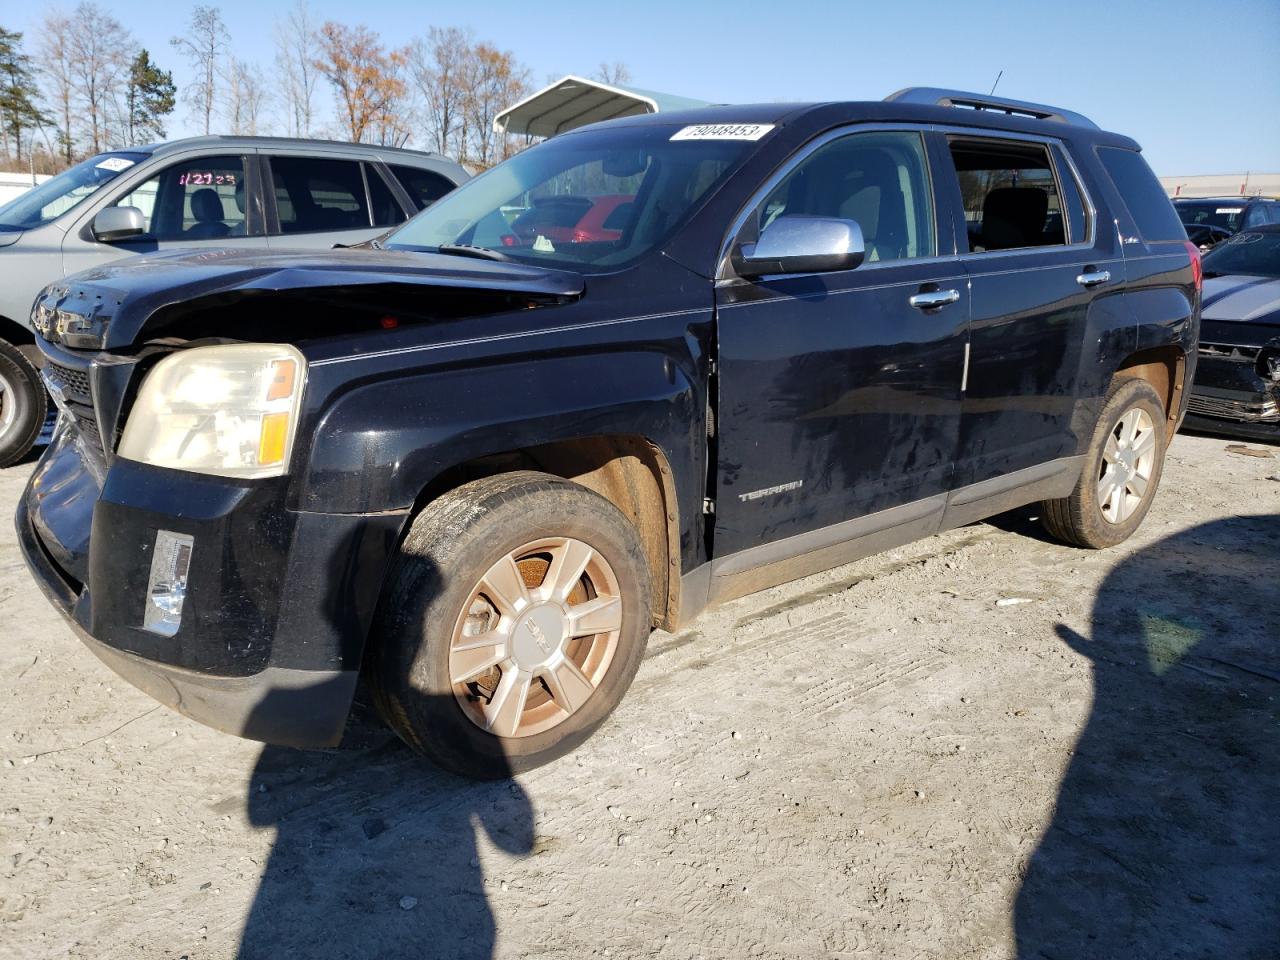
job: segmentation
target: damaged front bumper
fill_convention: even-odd
[[[1202,343],[1184,427],[1189,429],[1280,442],[1280,338],[1268,341],[1262,348],[1217,345]]]
[[[204,724],[247,738],[298,747],[330,746],[340,740],[356,685],[363,647],[386,564],[405,518],[401,514],[343,515],[293,511],[286,508],[286,481],[239,482],[152,467],[116,458],[98,477],[74,427],[61,426],[32,476],[15,516],[19,544],[31,574],[89,649],[120,675],[162,703]],[[161,631],[147,624],[154,551],[163,531],[190,544],[180,621]]]

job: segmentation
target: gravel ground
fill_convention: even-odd
[[[1280,948],[1280,447],[1246,446],[1258,455],[1230,451],[1231,441],[1182,435],[1173,445],[1158,500],[1138,535],[1114,551],[1086,552],[1049,543],[1023,510],[720,607],[679,635],[656,634],[635,685],[613,719],[575,755],[510,782],[474,785],[425,767],[372,720],[357,718],[342,749],[308,753],[244,742],[185,721],[127,686],[84,650],[27,577],[6,518],[0,534],[0,956],[13,958],[558,957],[1275,958]],[[31,465],[0,471],[0,513],[10,517]]]

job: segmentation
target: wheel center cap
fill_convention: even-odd
[[[568,630],[568,621],[558,604],[544,603],[533,606],[522,615],[515,625],[512,641],[512,655],[522,669],[532,669],[546,664],[558,655]]]

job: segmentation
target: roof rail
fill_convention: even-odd
[[[1047,105],[984,95],[962,91],[928,87],[908,87],[885,97],[885,101],[969,108],[977,110],[998,112],[1013,116],[1020,116],[1055,121],[1094,129],[1098,129],[1097,124],[1081,114]]]

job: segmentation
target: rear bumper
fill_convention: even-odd
[[[75,567],[87,571],[84,583],[64,565],[65,544],[44,541],[50,529],[66,530],[49,511],[70,509],[62,499],[37,485],[44,473],[38,468],[19,505],[15,519],[19,544],[28,568],[43,592],[91,651],[125,679],[160,702],[204,724],[243,737],[295,747],[330,746],[340,741],[356,686],[363,645],[385,567],[403,519],[399,514],[372,517],[293,513],[281,510],[279,500],[226,489],[211,494],[207,480],[175,473],[159,478],[146,468],[117,461],[92,511],[92,535],[83,535],[84,551]],[[176,530],[194,536],[191,587],[178,632],[169,638],[142,629],[151,546],[159,529]],[[268,555],[251,547],[265,538],[278,547]],[[147,469],[165,484],[160,493],[148,485]],[[59,455],[56,445],[45,456]]]

